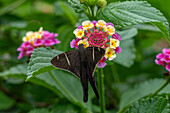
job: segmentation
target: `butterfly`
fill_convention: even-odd
[[[84,46],[83,44],[79,44],[78,49],[76,50],[69,51],[61,54],[55,57],[51,60],[51,64],[56,67],[70,72],[77,76],[80,80],[82,85],[83,91],[83,101],[86,102],[88,101],[88,81],[89,81],[97,98],[98,99],[99,99],[99,95],[95,84],[94,73],[96,66],[98,63],[103,57],[105,53],[105,50],[99,47],[90,47],[84,48]]]

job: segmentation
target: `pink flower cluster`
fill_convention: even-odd
[[[44,31],[34,32],[31,31],[27,32],[27,33],[25,37],[23,37],[23,42],[19,48],[16,50],[20,52],[18,58],[19,59],[20,59],[24,56],[30,57],[34,49],[40,47],[50,47],[54,45],[55,44],[59,44],[60,42],[59,40],[54,37],[56,37],[59,35],[56,33],[51,33],[48,31]]]
[[[114,25],[111,23],[106,23],[105,21],[101,20],[97,21],[93,20],[92,22],[88,21],[84,21],[81,26],[78,27],[73,33],[75,34],[76,38],[77,39],[73,39],[70,43],[71,48],[73,48],[78,49],[78,45],[80,44],[84,44],[86,48],[87,47],[100,47],[104,49],[106,49],[105,57],[103,57],[103,59],[99,61],[98,67],[100,68],[104,68],[106,65],[105,61],[108,59],[109,60],[111,60],[115,58],[116,57],[116,53],[120,53],[122,51],[119,44],[121,39],[120,35],[116,32],[115,31]]]
[[[169,73],[170,71],[170,48],[168,49],[165,48],[161,51],[164,53],[160,53],[157,55],[156,56],[155,62],[156,64],[164,66]]]

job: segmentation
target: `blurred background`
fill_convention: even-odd
[[[67,51],[71,50],[70,45],[70,41],[76,37],[73,34],[74,29],[79,25],[82,20],[86,18],[83,14],[78,14],[74,12],[74,11],[66,0],[0,0],[0,113],[27,113],[25,112],[37,113],[31,110],[38,108],[39,112],[48,113],[49,108],[53,113],[63,113],[69,110],[69,113],[76,112],[83,112],[83,108],[70,101],[66,97],[61,94],[60,89],[57,92],[57,87],[56,89],[47,82],[44,84],[44,79],[42,76],[38,78],[37,77],[38,81],[25,82],[26,74],[26,63],[28,59],[25,57],[19,60],[17,58],[19,53],[15,50],[22,44],[22,38],[27,31],[36,31],[42,26],[46,30],[59,34],[58,39],[62,42],[55,47],[61,51]],[[131,40],[129,43],[125,42],[124,43],[129,44],[128,49],[125,53],[122,52],[121,54],[126,54],[123,59],[124,63],[115,61],[114,66],[107,65],[104,69],[105,81],[105,85],[106,107],[108,111],[114,111],[118,110],[122,94],[127,90],[132,87],[136,84],[153,78],[164,78],[163,73],[166,72],[164,68],[155,64],[154,60],[157,53],[161,52],[162,48],[168,48],[169,46],[167,41],[161,32],[156,28],[148,24],[140,24],[127,29],[118,29],[121,35],[125,36],[130,34]],[[164,0],[147,0],[151,5],[161,11],[170,23],[170,1]],[[93,105],[92,110],[94,112],[98,112],[98,102],[95,97],[91,99]],[[111,2],[116,2],[117,0],[108,0],[108,4]],[[126,62],[126,58],[130,57],[130,61]],[[72,81],[73,86],[70,86],[70,88],[76,86]],[[121,46],[124,46],[122,41]],[[118,0],[123,2],[124,0]],[[110,69],[112,72],[110,75]]]

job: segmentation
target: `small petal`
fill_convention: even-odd
[[[32,47],[31,43],[27,41],[28,42],[23,42],[21,45],[22,48],[25,48]]]
[[[114,27],[114,24],[112,23],[106,23],[106,26],[110,25]]]
[[[45,39],[44,42],[45,47],[46,46],[50,46],[54,45],[54,42],[53,41],[49,39]]]
[[[86,21],[82,22],[83,29],[85,30],[90,29],[94,27],[94,24],[89,21]]]
[[[99,62],[98,64],[98,68],[104,68],[105,67],[107,63],[103,62],[107,60],[104,56]]]
[[[167,64],[166,67],[165,67],[168,72],[170,72],[170,64]]]
[[[96,27],[105,27],[106,26],[106,22],[103,20],[99,20],[97,24],[96,22]]]
[[[163,54],[166,54],[167,49],[165,48],[162,49]]]
[[[26,34],[27,37],[31,37],[34,33],[33,31],[28,31]]]
[[[122,50],[120,46],[119,46],[115,49],[115,53],[116,53],[120,54]]]
[[[98,64],[98,68],[104,68],[107,64],[108,63],[102,62]]]
[[[157,55],[156,54],[156,58],[159,59],[163,58],[164,56],[164,54],[160,53]]]
[[[113,38],[120,40],[121,40],[121,36],[116,32],[112,35],[112,39]]]
[[[19,52],[24,51],[24,48],[20,47],[16,49],[18,50],[16,51],[21,51]]]
[[[51,39],[52,40],[54,44],[59,44],[61,42],[57,39],[53,39],[55,38]]]
[[[54,38],[59,36],[58,35],[57,33],[54,33]]]
[[[24,55],[24,53],[22,52],[20,52],[18,58],[19,59],[21,59]]]
[[[163,65],[164,67],[164,61],[163,61],[156,59],[155,58],[155,63],[159,65]]]
[[[70,43],[70,47],[73,48],[75,47],[75,44],[76,40],[74,38]]]
[[[82,24],[81,26],[78,26],[78,29],[83,29],[83,28]]]
[[[115,32],[115,28],[113,26],[109,25],[105,27],[104,26],[104,31],[110,33],[108,34],[112,36]]]
[[[93,24],[95,27],[98,22],[94,20],[90,23],[94,23]]]
[[[43,27],[40,27],[38,33],[40,33],[40,35],[43,31]]]
[[[78,29],[74,30],[73,34],[74,33],[76,37],[81,39],[84,35],[84,30],[82,29]]]
[[[36,39],[38,40],[35,40],[33,45],[36,47],[41,46],[44,44],[44,40],[40,39]]]
[[[50,38],[54,38],[54,34],[49,32],[50,31],[43,31],[43,37],[46,39]]]
[[[112,59],[116,58],[116,54],[114,54],[107,60],[114,60]]]
[[[115,52],[112,48],[108,47],[107,46],[105,54],[105,58],[109,60],[113,60],[116,56]]]
[[[26,52],[26,56],[30,56],[34,50],[34,49],[35,48],[31,47],[27,49]]]
[[[161,57],[161,61],[165,61],[166,63],[170,63],[170,60],[169,55],[165,55],[162,59]]]
[[[28,37],[23,37],[22,41],[23,39],[23,42],[29,41],[30,38]]]
[[[116,46],[117,48],[120,44],[120,41],[116,39],[110,38],[110,47],[114,49],[116,49]]]
[[[165,49],[161,50],[163,51],[163,54],[168,55],[170,55],[170,49],[163,48]]]

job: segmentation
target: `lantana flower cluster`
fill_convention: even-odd
[[[156,64],[164,66],[167,71],[170,72],[170,48],[168,49],[164,48],[162,51],[162,53],[160,53],[157,55],[156,56],[155,62]]]
[[[23,37],[23,42],[17,50],[18,51],[20,52],[18,58],[19,59],[20,59],[24,56],[30,57],[34,49],[40,47],[50,47],[54,45],[54,44],[58,44],[61,42],[57,39],[55,38],[59,35],[56,33],[51,33],[48,31],[43,31],[43,28],[41,27],[38,32],[29,31],[25,34],[27,35]]]
[[[107,23],[103,20],[95,21],[96,20],[92,21],[93,22],[87,20],[81,23],[83,24],[76,29],[75,29],[73,33],[75,34],[76,38],[77,39],[73,39],[70,43],[71,48],[73,48],[78,49],[78,45],[80,44],[84,44],[84,47],[100,47],[106,50],[105,55],[99,62],[98,67],[101,68],[105,67],[106,65],[105,61],[108,60],[112,60],[116,57],[116,53],[120,53],[121,52],[120,43],[121,38],[119,34],[116,31],[115,33],[115,28],[113,24],[114,23]]]

